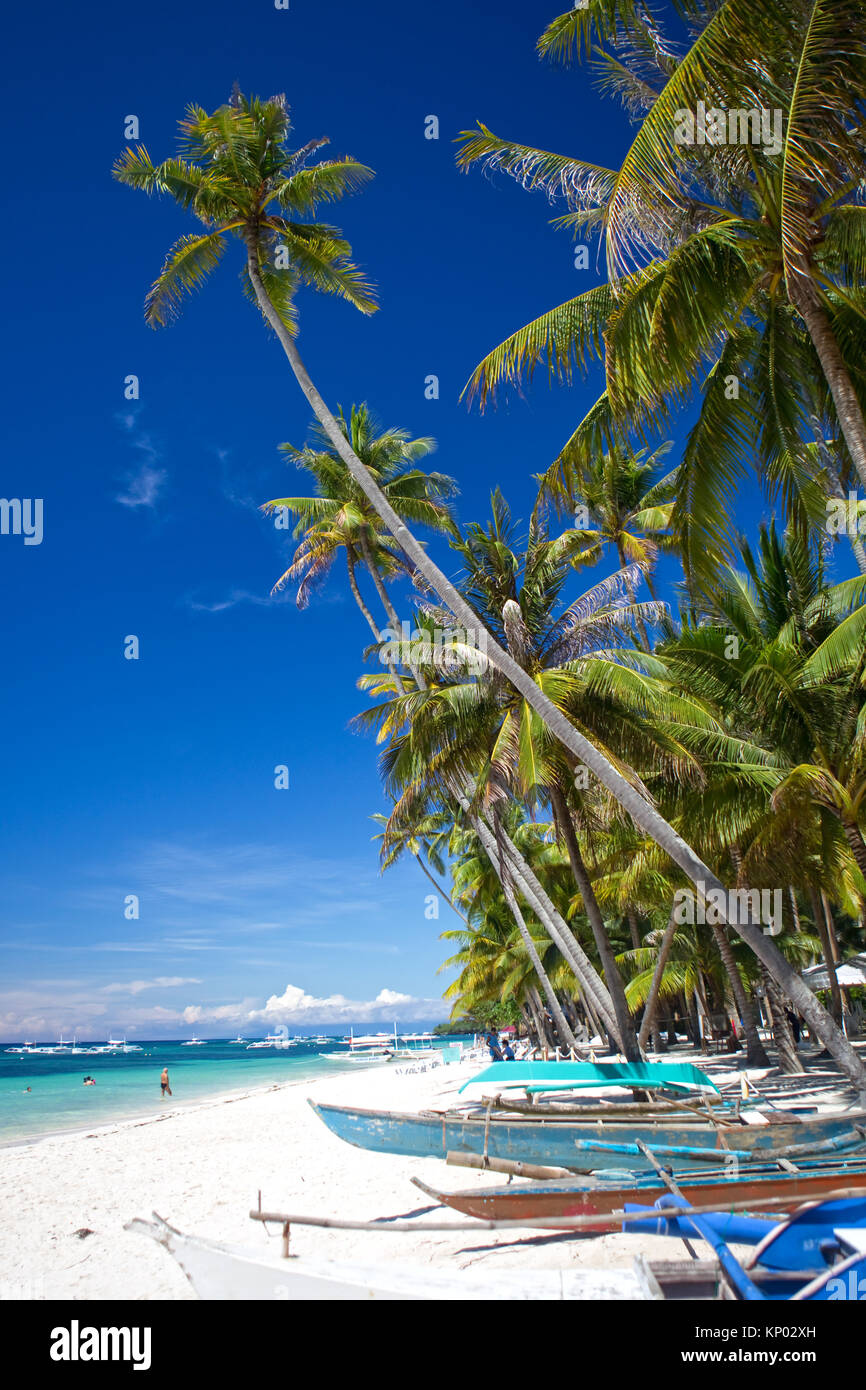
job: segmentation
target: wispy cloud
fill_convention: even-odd
[[[167,470],[157,466],[162,456],[160,450],[148,433],[138,430],[138,412],[131,410],[115,417],[117,421],[130,437],[130,443],[141,458],[140,465],[125,476],[125,491],[116,494],[115,500],[122,505],[134,509],[143,507],[151,509],[155,507],[168,476]]]
[[[218,613],[245,604],[267,607],[278,606],[287,602],[290,596],[284,593],[273,595],[269,593],[254,593],[244,589],[234,589],[226,596],[208,601],[197,597],[193,594],[187,595],[185,599],[186,606],[196,612]]]
[[[163,976],[148,980],[137,980],[126,982],[118,982],[103,986],[101,992],[107,994],[122,994],[137,995],[147,990],[158,988],[174,988],[203,983],[199,977]]]

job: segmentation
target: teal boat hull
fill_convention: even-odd
[[[691,1063],[655,1063],[579,1062],[562,1061],[558,1062],[494,1062],[460,1086],[461,1092],[470,1086],[487,1085],[491,1095],[503,1090],[520,1088],[535,1093],[609,1087],[686,1092],[712,1092],[719,1094],[717,1087],[703,1071]]]
[[[581,1151],[577,1142],[589,1141],[615,1143],[642,1141],[649,1145],[717,1150],[722,1164],[727,1150],[710,1124],[650,1121],[609,1124],[557,1119],[496,1117],[487,1122],[484,1116],[464,1116],[458,1113],[407,1113],[368,1110],[308,1102],[331,1132],[344,1141],[365,1150],[413,1157],[444,1159],[449,1151],[542,1165],[561,1166],[579,1172],[609,1169],[652,1170],[652,1165],[640,1152],[625,1159],[615,1152]],[[745,1151],[759,1159],[763,1151],[786,1148],[791,1145],[838,1146],[840,1151],[853,1152],[866,1147],[866,1116],[849,1114],[842,1116],[823,1116],[793,1125],[742,1126],[724,1130],[728,1146]],[[695,1166],[693,1160],[673,1166]]]

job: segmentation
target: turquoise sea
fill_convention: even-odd
[[[321,1055],[346,1050],[339,1038],[327,1043],[300,1042],[287,1050],[250,1050],[227,1041],[209,1040],[202,1046],[184,1046],[180,1042],[140,1041],[143,1052],[94,1055],[15,1055],[3,1050],[13,1044],[0,1044],[0,1145],[56,1132],[106,1124],[119,1119],[158,1114],[163,1108],[204,1101],[210,1097],[280,1083],[312,1079],[360,1069],[357,1063],[326,1062]],[[160,1074],[164,1065],[168,1068],[173,1098],[161,1101]],[[92,1075],[97,1085],[84,1086],[83,1077]],[[447,1047],[455,1039],[437,1040],[436,1046]]]

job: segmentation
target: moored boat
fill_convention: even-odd
[[[573,1181],[539,1182],[443,1192],[413,1177],[412,1182],[431,1199],[460,1213],[483,1220],[531,1220],[599,1216],[598,1232],[619,1230],[620,1219],[610,1215],[621,1211],[628,1202],[654,1202],[669,1189],[656,1173],[636,1172],[617,1176],[589,1175]],[[796,1172],[787,1171],[776,1164],[742,1164],[735,1169],[677,1172],[677,1185],[685,1200],[695,1206],[706,1207],[718,1199],[720,1211],[732,1202],[754,1202],[755,1212],[770,1198],[788,1198],[790,1206],[775,1211],[793,1211],[805,1201],[818,1199],[841,1188],[862,1190],[866,1199],[866,1155],[845,1160],[800,1160]]]
[[[774,1151],[819,1154],[836,1150],[853,1152],[866,1146],[866,1115],[857,1112],[804,1119],[791,1124],[730,1125],[723,1128],[710,1122],[673,1120],[669,1118],[611,1121],[545,1116],[539,1119],[512,1115],[468,1115],[457,1111],[406,1113],[336,1106],[309,1101],[313,1110],[336,1136],[362,1149],[409,1156],[445,1158],[449,1152],[467,1153],[541,1165],[556,1165],[580,1172],[609,1168],[643,1170],[652,1169],[652,1162],[639,1152],[629,1156],[627,1165],[612,1146],[625,1142],[688,1150],[691,1161],[677,1166],[694,1168],[697,1150],[717,1152],[721,1160],[728,1149],[759,1160],[763,1151]],[[578,1144],[610,1146],[606,1149],[580,1149]]]
[[[804,1205],[789,1220],[776,1224],[753,1219],[730,1218],[726,1213],[705,1214],[692,1211],[679,1193],[668,1192],[650,1209],[632,1208],[627,1214],[631,1229],[685,1240],[698,1236],[706,1242],[716,1258],[707,1261],[694,1258],[687,1263],[654,1261],[638,1255],[635,1266],[645,1298],[725,1299],[755,1302],[778,1301],[861,1301],[866,1265],[866,1211],[862,1198],[845,1198]],[[730,1248],[731,1243],[755,1245],[753,1253],[743,1264]],[[633,1221],[641,1210],[647,1211],[644,1220]]]
[[[614,1087],[645,1091],[670,1091],[679,1093],[704,1092],[719,1094],[717,1085],[701,1070],[691,1063],[640,1063],[568,1061],[551,1062],[521,1061],[517,1062],[494,1062],[462,1084],[460,1091],[479,1085],[489,1086],[491,1092],[518,1089],[534,1094]]]
[[[443,1300],[462,1301],[633,1299],[642,1297],[636,1275],[624,1270],[533,1270],[529,1279],[524,1271],[454,1271],[378,1263],[360,1264],[317,1261],[302,1257],[285,1258],[267,1251],[235,1247],[183,1234],[155,1215],[152,1223],[134,1219],[124,1228],[152,1237],[173,1256],[201,1300],[312,1301],[316,1300],[411,1301]]]

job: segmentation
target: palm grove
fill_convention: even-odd
[[[378,817],[383,865],[410,854],[455,915],[450,940],[455,1014],[522,1016],[535,1036],[570,1047],[585,1024],[636,1060],[657,1036],[662,1016],[736,1014],[752,1061],[763,1061],[756,997],[764,999],[784,1067],[799,1068],[786,1009],[792,1006],[861,1091],[866,1075],[841,1026],[844,1002],[833,971],[839,949],[861,945],[866,918],[866,560],[859,534],[866,529],[866,485],[863,108],[866,91],[866,13],[853,0],[682,2],[673,39],[655,14],[630,0],[593,0],[552,20],[538,46],[551,61],[588,60],[605,98],[623,102],[636,131],[619,169],[530,147],[480,126],[460,139],[459,164],[496,170],[560,202],[559,225],[605,249],[607,281],[518,329],[480,361],[466,390],[471,403],[524,383],[539,364],[562,381],[591,370],[604,389],[544,472],[528,525],[517,525],[497,488],[487,521],[460,526],[454,514],[455,480],[424,466],[434,442],[381,426],[367,404],[330,410],[297,350],[297,292],[304,287],[341,297],[365,314],[376,310],[375,294],[339,228],[318,219],[320,207],[360,188],[373,172],[352,158],[322,158],[323,139],[293,149],[286,101],[234,95],[216,112],[187,108],[177,155],[155,164],[142,146],[125,150],[113,172],[127,186],[171,197],[201,225],[171,246],[144,308],[154,328],[169,321],[237,239],[245,289],[275,336],[316,420],[308,443],[282,446],[310,487],[266,505],[293,519],[298,546],[283,577],[304,606],[337,561],[370,634],[360,727],[375,729],[389,814]],[[782,112],[780,140],[682,140],[683,112]],[[731,519],[735,498],[751,476],[773,504],[775,518],[748,544]],[[653,574],[661,550],[682,564],[677,613],[656,598]],[[800,977],[804,963],[824,958],[832,986],[826,1010]],[[436,565],[416,529],[449,547],[451,578]],[[770,930],[754,908],[762,888],[782,903]],[[402,622],[393,597],[395,580],[413,595],[411,621]],[[669,439],[687,411],[689,425],[676,459]]]

